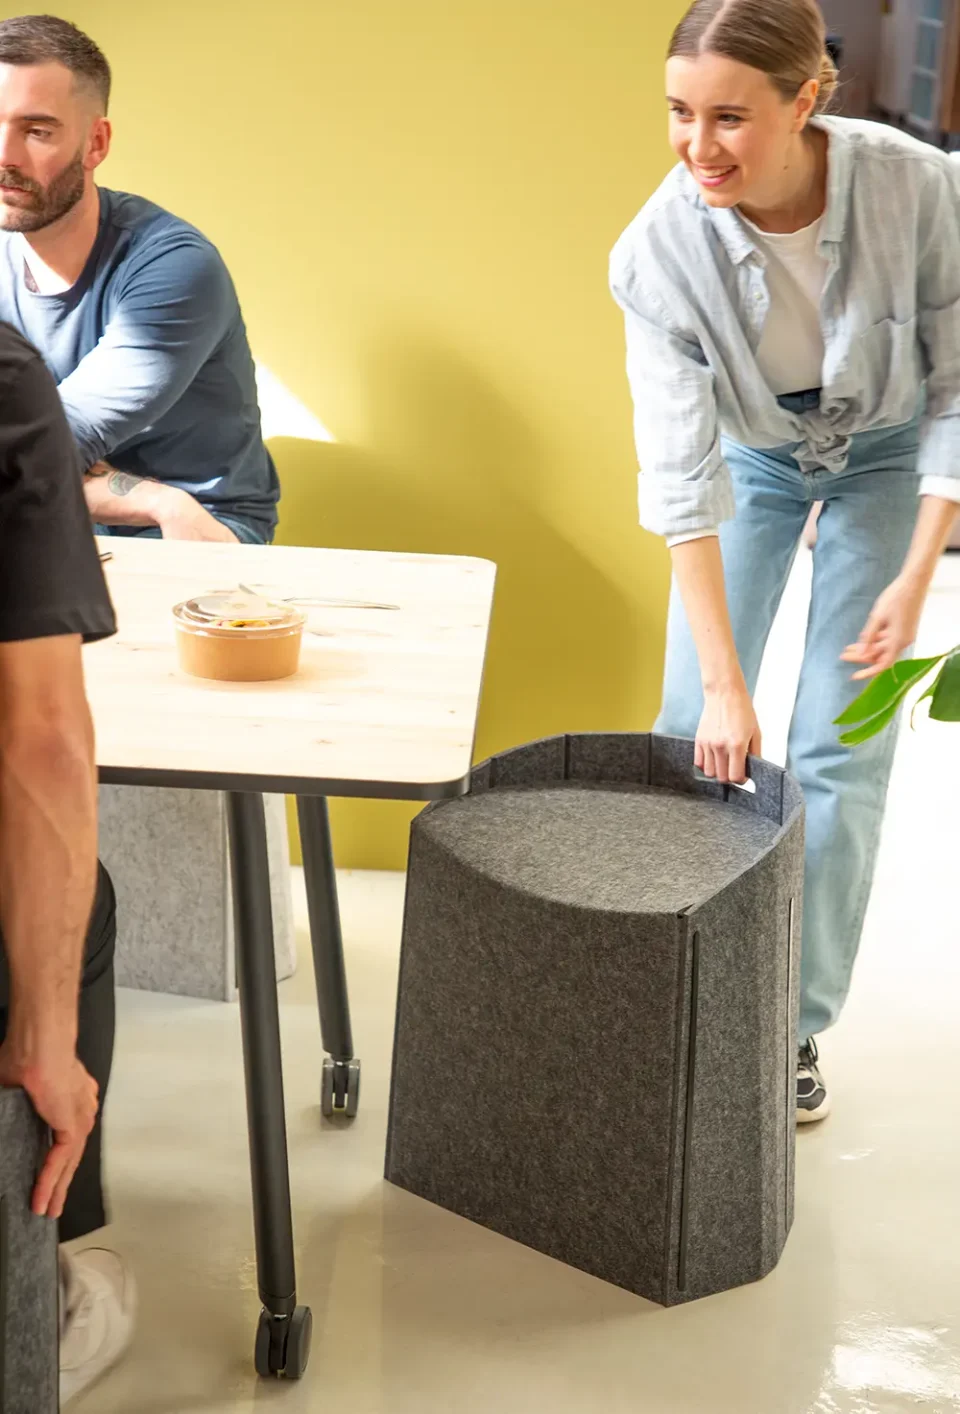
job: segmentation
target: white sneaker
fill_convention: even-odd
[[[132,1276],[119,1256],[110,1250],[91,1248],[72,1255],[60,1251],[61,1305],[60,1375],[60,1400],[65,1404],[93,1384],[118,1362],[132,1339],[136,1312],[136,1287]]]
[[[797,1079],[797,1123],[802,1124],[820,1122],[830,1114],[830,1098],[819,1068],[819,1056],[815,1040],[811,1038],[799,1048]]]

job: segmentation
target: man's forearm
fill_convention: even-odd
[[[178,494],[174,489],[154,480],[115,469],[102,462],[96,464],[85,476],[84,486],[87,505],[92,519],[95,523],[141,527],[161,524],[165,499]]]
[[[912,543],[900,577],[921,584],[927,589],[933,578],[939,560],[947,544],[959,510],[960,504],[934,495],[922,495],[920,502],[920,509]]]
[[[93,521],[107,526],[158,527],[164,539],[237,542],[237,535],[225,526],[193,496],[183,489],[115,469],[104,463],[98,463],[86,474],[84,486],[88,510]]]
[[[4,713],[0,731],[0,916],[10,977],[9,1037],[25,1057],[75,1045],[79,986],[84,944],[96,883],[96,784],[92,727],[86,707],[82,711],[25,719],[19,712]]]

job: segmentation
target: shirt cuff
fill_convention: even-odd
[[[645,471],[638,476],[640,521],[645,530],[662,537],[696,536],[714,533],[717,527],[736,516],[736,502],[730,473],[718,449],[701,463],[689,477],[657,471]]]
[[[922,477],[920,485],[920,496],[932,496],[960,504],[960,478],[944,476],[927,475]]]
[[[680,534],[666,536],[666,545],[671,549],[683,544],[706,538],[716,538],[719,534],[719,530],[715,528]]]

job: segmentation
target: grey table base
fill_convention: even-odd
[[[514,1240],[667,1306],[761,1279],[777,1264],[793,1220],[798,962],[803,873],[803,805],[798,784],[776,767],[753,761],[754,796],[694,778],[693,743],[645,735],[558,737],[507,753],[477,768],[469,798],[427,808],[412,826],[385,1173],[391,1182]]]
[[[0,1414],[55,1414],[59,1409],[59,1347],[57,1231],[55,1222],[35,1217],[30,1210],[32,1188],[50,1141],[47,1130],[37,1117],[26,1095],[20,1090],[0,1089]]]

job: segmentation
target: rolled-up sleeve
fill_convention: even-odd
[[[621,271],[616,250],[611,265],[611,289],[625,316],[627,372],[634,404],[635,441],[640,465],[639,488],[640,521],[646,530],[667,537],[691,537],[711,531],[734,515],[734,498],[730,475],[721,452],[718,413],[713,374],[699,344],[671,318],[662,299],[641,285],[630,271]]]
[[[960,484],[960,165],[954,160],[931,167],[926,209],[921,215],[928,238],[918,268],[919,335],[927,361],[926,414],[921,435],[918,464],[921,494],[941,494],[945,477]]]

